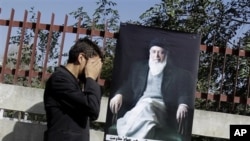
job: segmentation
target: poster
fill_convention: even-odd
[[[163,30],[163,29],[147,27],[125,23],[121,23],[120,28],[119,35],[116,48],[112,81],[111,91],[107,116],[106,120],[105,137],[105,141],[161,141],[191,141],[192,128],[194,109],[194,103],[197,77],[200,40],[200,35],[191,33],[187,33]]]

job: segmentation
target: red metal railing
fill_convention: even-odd
[[[48,78],[50,74],[46,71],[47,67],[47,63],[44,63],[42,68],[43,68],[41,72],[38,72],[34,70],[36,47],[38,40],[38,32],[41,30],[46,30],[49,32],[48,36],[48,40],[47,44],[45,57],[44,62],[48,62],[48,58],[50,45],[52,36],[51,37],[52,32],[60,32],[62,33],[62,37],[60,46],[59,50],[58,65],[62,64],[62,55],[64,47],[66,33],[73,33],[76,35],[75,39],[79,38],[79,34],[84,35],[99,36],[105,38],[115,38],[116,34],[108,32],[109,31],[101,31],[93,29],[89,30],[90,29],[81,28],[80,25],[80,19],[77,27],[69,26],[67,24],[68,20],[68,16],[66,14],[65,19],[65,20],[63,25],[54,25],[54,14],[52,14],[51,20],[51,24],[46,24],[40,23],[41,15],[40,11],[39,13],[38,11],[37,18],[37,23],[27,22],[27,11],[25,11],[24,21],[15,21],[14,18],[14,9],[12,9],[10,18],[11,19],[7,20],[0,19],[0,25],[3,26],[8,26],[4,55],[1,68],[0,82],[3,82],[4,75],[6,74],[10,74],[14,75],[13,85],[14,84],[16,84],[18,76],[19,77],[28,77],[28,84],[30,84],[33,77],[40,75],[42,75],[42,83],[44,82],[46,78]],[[29,63],[30,69],[28,70],[21,70],[19,69],[23,45],[23,41],[25,29],[29,29],[34,29],[34,39],[32,49],[31,58],[30,65]],[[12,28],[14,27],[18,27],[22,28],[20,43],[17,55],[17,62],[15,66],[15,69],[11,69],[7,67],[6,66],[8,56],[9,44],[9,43],[11,36]],[[104,82],[103,80],[99,80],[99,84],[100,82],[102,86]]]

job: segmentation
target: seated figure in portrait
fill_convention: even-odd
[[[183,137],[187,132],[187,122],[188,116],[193,110],[194,92],[192,78],[189,71],[177,67],[173,65],[168,57],[170,52],[170,46],[163,42],[159,39],[155,39],[150,42],[148,50],[149,52],[149,59],[141,62],[137,62],[131,66],[131,70],[126,81],[116,92],[110,101],[110,109],[113,114],[117,115],[116,128],[117,134],[120,136],[132,137],[134,138],[166,140],[170,141],[173,140],[184,140]]]

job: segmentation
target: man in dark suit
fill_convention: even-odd
[[[130,137],[151,139],[168,140],[168,141],[175,140],[189,140],[184,137],[188,123],[186,121],[189,112],[191,113],[194,106],[194,81],[188,71],[175,67],[171,62],[169,57],[168,59],[169,47],[165,43],[158,39],[151,42],[149,47],[149,60],[142,62],[135,63],[132,67],[128,80],[121,87],[110,101],[110,108],[112,113],[118,114],[117,127],[117,132],[119,136],[125,136]]]
[[[99,74],[102,66],[102,62],[101,60],[102,54],[98,46],[86,37],[82,39],[79,39],[71,48],[69,52],[68,61],[66,66],[62,66],[58,67],[48,80],[46,83],[44,94],[44,103],[46,112],[47,120],[47,125],[48,129],[45,133],[44,140],[47,141],[89,141],[89,120],[96,120],[98,117],[100,108],[101,92],[100,88],[96,81]],[[80,85],[78,84],[83,83]]]

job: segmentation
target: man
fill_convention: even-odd
[[[47,120],[47,125],[48,129],[45,133],[44,141],[89,141],[89,120],[96,120],[98,117],[100,108],[101,92],[100,88],[96,81],[101,69],[102,65],[101,59],[102,55],[100,50],[98,46],[86,37],[78,40],[71,48],[69,52],[68,60],[66,66],[62,66],[58,67],[48,80],[46,84],[44,95],[44,103],[46,112]],[[79,85],[82,81],[83,85]]]
[[[184,122],[188,114],[188,110],[193,108],[193,99],[194,95],[192,79],[189,72],[178,68],[171,64],[171,62],[168,57],[169,50],[167,45],[162,40],[156,39],[151,42],[149,47],[149,60],[137,63],[133,65],[127,81],[116,93],[114,97],[110,101],[110,108],[112,113],[118,114],[117,126],[117,132],[119,136],[125,136],[130,137],[151,139],[168,140],[176,140],[180,139],[179,135],[184,134],[185,130],[184,128],[187,123]]]

